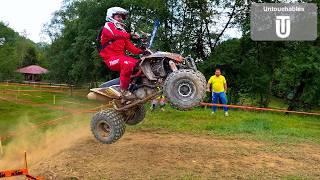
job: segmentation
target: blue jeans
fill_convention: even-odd
[[[212,92],[212,102],[213,104],[217,104],[218,102],[218,100],[219,98],[222,104],[227,104],[227,98],[225,92],[222,92],[218,93]],[[212,111],[215,112],[216,112],[217,108],[217,106],[212,106]],[[224,111],[226,112],[228,111],[228,107],[223,107]]]

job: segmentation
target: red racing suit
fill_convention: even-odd
[[[134,46],[130,40],[131,35],[124,30],[116,28],[115,24],[112,22],[107,22],[104,27],[101,36],[101,45],[105,47],[100,52],[100,56],[103,58],[106,65],[110,70],[120,72],[120,88],[127,91],[130,81],[130,77],[135,66],[137,62],[137,60],[133,58],[126,55],[125,52],[126,50],[134,54],[140,54],[144,51]]]

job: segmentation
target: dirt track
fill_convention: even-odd
[[[124,137],[118,143],[111,145],[103,145],[94,140],[91,136],[86,137],[70,148],[59,153],[49,159],[45,159],[38,163],[33,165],[31,172],[44,175],[48,179],[214,179],[255,179],[286,178],[295,178],[320,179],[320,145],[316,144],[302,144],[294,145],[265,143],[234,138],[226,138],[202,135],[197,136],[188,134],[175,134],[163,132],[136,132],[134,133],[126,133]]]

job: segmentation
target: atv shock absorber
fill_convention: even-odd
[[[178,70],[177,66],[176,65],[173,61],[170,60],[169,63],[171,70],[174,71]]]

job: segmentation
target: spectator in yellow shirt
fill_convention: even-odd
[[[211,76],[207,84],[207,90],[208,92],[212,92],[212,103],[217,105],[219,98],[222,104],[227,104],[227,99],[226,95],[227,87],[227,83],[225,78],[222,74],[221,76],[221,70],[218,68],[216,68],[215,71],[215,75]],[[216,112],[217,108],[217,106],[212,106],[212,114],[214,114]],[[222,107],[224,108],[225,116],[228,116],[228,108],[226,107]]]

